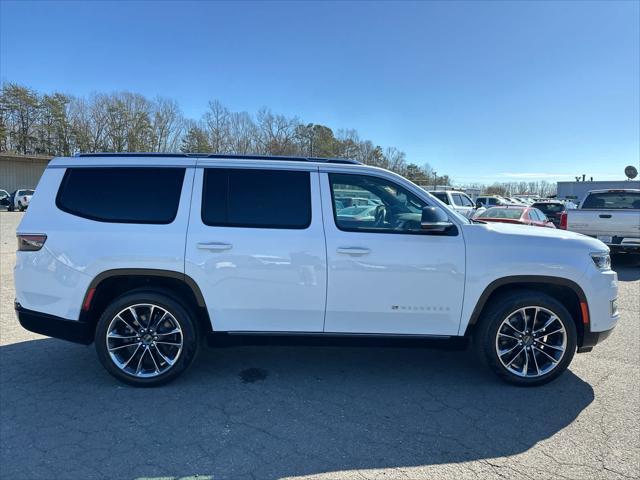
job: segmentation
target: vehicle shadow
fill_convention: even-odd
[[[614,255],[612,258],[612,267],[617,273],[620,281],[633,281],[640,280],[640,255]]]
[[[267,479],[359,469],[386,468],[462,462],[522,453],[568,426],[594,400],[593,388],[569,371],[553,383],[539,388],[518,388],[503,383],[479,366],[470,352],[419,348],[306,346],[247,346],[215,349],[204,348],[192,368],[172,384],[151,390],[122,386],[100,367],[92,347],[77,346],[50,338],[0,346],[0,462],[3,478],[143,478],[168,476],[209,475],[216,479],[260,478]]]

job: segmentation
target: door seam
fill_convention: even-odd
[[[192,172],[191,193],[189,197],[189,208],[187,220],[187,227],[185,233],[184,243],[183,258],[183,275],[186,276],[186,258],[190,226],[194,192],[195,180],[197,170],[196,168],[198,159],[196,159],[196,166],[192,167]]]
[[[325,223],[325,219],[323,202],[322,187],[321,173],[318,166],[317,176],[318,180],[320,209],[321,217],[322,230],[324,242],[325,256],[325,295],[323,319],[323,323],[322,332],[325,333],[326,324],[326,320],[328,300],[329,276],[329,260],[327,243]]]

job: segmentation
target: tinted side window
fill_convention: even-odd
[[[172,222],[176,216],[185,173],[185,168],[169,168],[125,167],[107,168],[68,168],[59,189],[56,201],[58,208],[68,213],[93,220],[105,222],[119,223],[167,224]]]
[[[423,233],[421,227],[421,215],[426,203],[415,195],[389,180],[367,175],[329,173],[329,179],[334,206],[334,218],[338,229],[345,231],[379,233]],[[356,208],[338,208],[338,200],[342,203],[350,199],[366,197],[371,201],[372,205]]]
[[[309,172],[253,169],[227,169],[207,168],[204,173],[204,179],[202,205],[202,219],[205,224],[212,226],[245,227],[252,228],[278,228],[301,229],[307,228],[311,222],[311,205],[310,176]]]
[[[450,204],[449,199],[446,193],[442,192],[443,193],[437,192],[433,192],[432,195],[439,199],[439,200],[448,205]]]

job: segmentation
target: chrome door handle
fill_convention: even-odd
[[[233,247],[231,244],[216,242],[201,242],[196,245],[200,249],[215,251],[222,251],[229,250]]]
[[[355,256],[361,255],[365,255],[370,253],[370,249],[368,248],[356,247],[340,247],[338,248],[337,249],[337,253],[350,255]]]

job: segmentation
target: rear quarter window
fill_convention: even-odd
[[[59,209],[76,216],[102,222],[119,223],[168,224],[176,218],[185,172],[185,168],[117,167],[100,168],[85,167],[83,168],[68,168],[61,183],[55,203]]]

